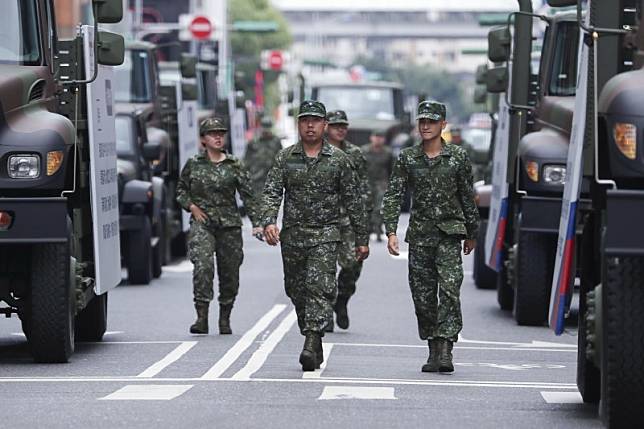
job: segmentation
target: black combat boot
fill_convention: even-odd
[[[223,335],[227,335],[232,334],[230,323],[230,315],[232,310],[233,304],[220,304],[219,320],[218,325],[219,323],[219,333]]]
[[[307,332],[306,335],[304,344],[303,349],[300,355],[299,360],[302,366],[302,371],[314,371],[316,368],[318,360],[316,351],[318,347],[318,342],[321,341],[319,333]]]
[[[208,317],[209,303],[207,302],[195,301],[195,307],[197,314],[197,319],[195,323],[190,327],[190,333],[197,334],[208,334]]]
[[[348,298],[344,297],[338,297],[335,306],[334,304],[334,309],[336,313],[336,321],[338,325],[341,329],[348,329],[349,325],[349,321],[347,308]]]
[[[316,359],[317,357],[316,365],[316,369],[319,369],[324,361],[323,352],[323,347],[322,340],[320,336],[318,336],[318,338],[316,350]]]
[[[428,339],[429,351],[429,356],[426,364],[422,365],[422,372],[439,372],[439,352],[441,343],[439,339]]]
[[[441,339],[440,351],[439,358],[439,372],[452,372],[454,371],[452,351],[453,347],[453,342],[447,339]]]

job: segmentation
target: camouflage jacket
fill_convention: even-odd
[[[356,246],[368,245],[367,216],[359,189],[359,185],[348,156],[338,149],[325,142],[317,158],[307,158],[301,142],[280,151],[268,175],[264,195],[263,226],[275,224],[283,195],[284,199],[283,229],[280,240],[291,245],[312,246],[326,242],[341,241],[340,229],[342,217],[341,207],[346,208],[346,213],[356,234]]]
[[[269,139],[262,139],[261,137],[248,143],[244,158],[244,163],[250,174],[250,180],[254,182],[264,182],[277,154],[282,148],[280,140],[276,137]]]
[[[359,188],[363,198],[363,203],[367,212],[371,212],[374,206],[374,202],[367,172],[367,165],[366,160],[360,148],[346,140],[341,143],[340,149],[348,155],[359,183]],[[341,222],[343,226],[350,226],[350,219],[345,215]],[[343,207],[342,214],[346,213]]]
[[[381,151],[375,152],[370,145],[363,147],[363,151],[367,164],[367,171],[370,184],[375,188],[385,188],[391,174],[395,159],[391,150],[389,147],[384,146]]]
[[[236,158],[230,155],[222,162],[214,163],[204,153],[196,155],[188,160],[182,171],[176,190],[178,203],[188,212],[191,203],[195,204],[205,212],[209,219],[209,225],[221,227],[236,227],[242,225],[241,219],[235,197],[235,191],[239,192],[247,212],[254,226],[258,225],[259,218],[258,211],[259,207],[251,189],[248,172]]]
[[[474,198],[471,165],[466,153],[462,148],[443,142],[443,149],[435,159],[429,159],[424,152],[421,144],[402,151],[395,165],[383,201],[383,216],[387,234],[396,232],[400,210],[401,201],[407,188],[411,190],[412,202],[411,216],[405,240],[411,244],[430,245],[434,243],[438,230],[451,235],[457,235],[463,238],[476,239],[479,225],[479,215]]]

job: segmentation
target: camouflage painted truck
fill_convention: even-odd
[[[107,291],[120,283],[118,212],[111,67],[123,62],[123,37],[96,29],[99,23],[116,23],[123,17],[121,0],[91,1],[96,24],[94,28],[83,25],[74,40],[57,40],[53,2],[49,0],[23,0],[4,3],[3,11],[8,25],[0,28],[0,110],[1,114],[0,155],[2,162],[0,173],[0,300],[6,304],[0,311],[9,317],[17,312],[34,359],[39,362],[67,362],[73,352],[75,339],[99,341],[105,332],[107,315]]]
[[[569,179],[566,184],[560,224],[559,245],[554,262],[557,268],[552,280],[553,288],[549,325],[560,335],[564,332],[573,290],[575,253],[579,261],[580,290],[578,320],[577,385],[585,402],[599,403],[599,414],[608,428],[641,427],[644,420],[644,229],[641,224],[644,213],[644,28],[644,0],[593,0],[585,5],[585,16],[582,22],[582,5],[578,3],[578,20],[584,39],[580,59],[577,95],[578,101],[573,119],[573,139],[568,153]],[[592,203],[583,206],[579,202],[586,194]],[[574,230],[582,230],[581,237],[574,235]]]
[[[505,170],[506,174],[493,177],[491,214],[486,233],[486,259],[489,266],[497,270],[497,298],[501,308],[511,310],[519,325],[543,325],[547,320],[553,269],[552,256],[556,249],[562,193],[566,175],[566,163],[575,93],[577,51],[579,32],[574,12],[556,12],[562,1],[549,0],[553,13],[547,16],[533,15],[531,1],[519,0],[520,12],[510,15],[515,29],[512,37],[508,25],[492,30],[489,35],[489,56],[491,61],[507,63],[487,71],[489,91],[501,94],[501,107],[495,145],[494,172]],[[533,55],[535,19],[545,24],[540,61],[535,61]],[[506,185],[505,198],[498,195]]]

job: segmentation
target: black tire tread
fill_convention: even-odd
[[[149,284],[152,279],[152,260],[153,258],[151,242],[151,227],[150,220],[147,216],[143,218],[143,226],[140,230],[130,231],[127,235],[127,260],[128,280],[130,284],[141,284],[145,285]]]
[[[87,341],[96,342],[101,341],[106,330],[107,326],[107,293],[94,297],[82,311],[77,315],[75,324],[77,341]]]
[[[486,265],[484,248],[486,237],[487,221],[482,221],[480,224],[477,240],[477,245],[474,251],[474,268],[473,270],[475,286],[479,289],[496,289],[496,283],[497,273]]]

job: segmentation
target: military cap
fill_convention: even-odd
[[[446,116],[446,108],[444,104],[437,101],[422,101],[418,106],[417,120],[424,119],[428,119],[436,121],[441,120],[445,120]]]
[[[269,129],[273,127],[273,123],[272,119],[268,116],[263,116],[260,121],[260,124],[262,128]]]
[[[335,124],[342,124],[347,125],[349,124],[347,116],[345,111],[341,110],[336,110],[334,111],[328,112],[326,118],[330,125]]]
[[[323,103],[317,101],[309,100],[305,100],[300,104],[298,118],[308,116],[312,116],[326,118],[326,109]]]
[[[200,125],[200,135],[204,135],[210,131],[222,131],[224,132],[229,131],[224,123],[223,119],[215,117],[213,118],[209,118],[202,121]]]
[[[385,131],[381,129],[377,129],[372,131],[371,135],[375,137],[385,137],[386,135]]]

